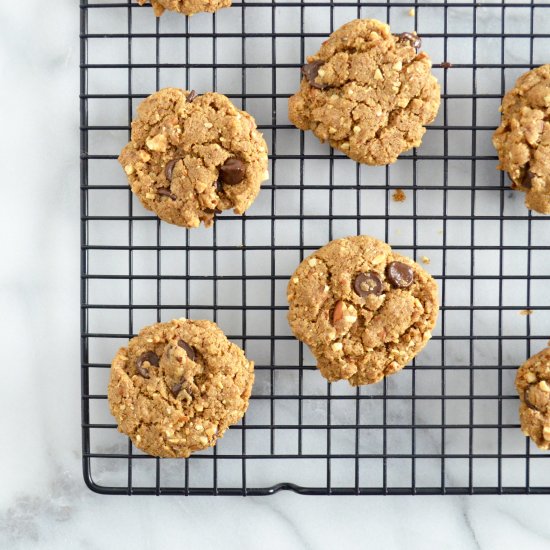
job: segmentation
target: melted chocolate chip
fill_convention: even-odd
[[[195,90],[191,90],[187,96],[186,101],[189,103],[193,102],[195,98],[199,96],[198,95]]]
[[[175,166],[175,165],[179,160],[183,160],[181,158],[177,158],[168,162],[165,167],[165,175],[167,180],[170,181],[172,180],[173,170]]]
[[[176,397],[177,397],[184,383],[180,382],[171,387],[170,390],[173,396]]]
[[[188,357],[191,361],[194,361],[196,357],[196,354],[193,348],[186,343],[186,342],[181,339],[179,339],[177,343],[177,345],[185,351]]]
[[[145,378],[149,378],[149,374],[148,369],[142,366],[144,362],[149,362],[151,366],[158,367],[159,365],[159,358],[155,353],[151,351],[147,351],[139,356],[136,362],[136,369],[140,375]]]
[[[312,87],[323,90],[329,86],[327,84],[317,83],[315,80],[318,74],[320,67],[325,63],[321,59],[302,66],[301,71]]]
[[[207,214],[218,214],[222,212],[223,211],[216,208],[215,209],[205,208],[204,211]]]
[[[356,277],[354,283],[354,290],[360,297],[365,298],[371,294],[380,295],[383,287],[381,278],[379,274],[375,272],[369,272],[367,273],[359,273]]]
[[[393,285],[399,288],[406,288],[412,285],[414,278],[414,272],[412,268],[408,265],[401,262],[396,261],[390,263],[387,267],[386,273],[389,280]]]
[[[220,168],[220,178],[223,184],[232,185],[240,183],[244,179],[245,173],[245,165],[240,159],[234,158],[228,158],[225,162]]]
[[[417,35],[413,33],[408,32],[404,32],[398,35],[397,35],[399,40],[402,41],[409,41],[412,47],[416,48],[414,49],[419,49],[421,46],[421,38]]]
[[[172,199],[172,200],[176,200],[176,195],[170,192],[168,189],[164,188],[161,188],[157,190],[157,193],[160,195],[166,196]]]

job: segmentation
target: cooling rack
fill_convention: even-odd
[[[169,494],[266,495],[285,489],[305,494],[455,494],[550,493],[549,454],[538,451],[519,431],[514,377],[517,366],[547,343],[550,324],[550,219],[529,212],[498,171],[490,137],[499,120],[498,109],[502,95],[522,72],[550,60],[550,4],[539,2],[470,2],[236,1],[231,8],[190,18],[168,12],[156,20],[150,6],[97,0],[80,2],[81,34],[81,339],[83,471],[86,483],[94,491],[111,494]],[[441,314],[431,342],[410,367],[376,385],[353,389],[344,382],[329,385],[319,374],[309,351],[293,338],[286,322],[286,283],[302,257],[333,238],[366,233],[387,241],[397,250],[420,261],[440,283]],[[442,107],[419,149],[406,154],[390,167],[362,167],[289,125],[286,99],[297,89],[305,56],[313,54],[332,29],[359,16],[390,22],[393,32],[418,30],[442,88]],[[186,230],[160,222],[133,197],[115,157],[129,138],[129,125],[139,101],[165,85],[222,92],[255,117],[269,144],[271,177],[246,215],[221,214],[212,229]],[[241,424],[230,429],[216,447],[183,460],[157,459],[143,454],[118,432],[105,400],[110,360],[118,348],[145,324],[183,316],[213,319],[256,363],[256,381],[248,413]]]

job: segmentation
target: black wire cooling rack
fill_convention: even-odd
[[[550,493],[549,454],[538,451],[519,431],[514,377],[517,365],[547,344],[550,324],[550,220],[525,210],[522,194],[510,191],[503,175],[495,170],[496,156],[491,144],[501,98],[520,73],[550,60],[550,4],[541,2],[439,2],[263,1],[235,2],[231,8],[190,18],[167,12],[158,20],[148,5],[98,1],[80,3],[81,35],[82,423],[84,478],[93,491],[114,494],[181,494],[264,495],[287,489],[306,494],[397,494]],[[356,389],[343,382],[330,385],[320,376],[307,349],[293,339],[286,321],[286,282],[302,257],[334,238],[361,233],[379,237],[426,266],[439,282],[442,307],[434,337],[413,365],[379,384]],[[358,16],[389,21],[394,32],[418,30],[442,87],[442,106],[421,147],[388,167],[362,167],[289,125],[286,99],[298,88],[301,66],[333,29]],[[129,136],[129,125],[137,104],[154,90],[168,86],[220,91],[254,115],[270,146],[270,178],[247,215],[221,214],[212,228],[187,230],[159,222],[133,198],[116,158]],[[117,431],[106,401],[109,363],[117,348],[146,324],[183,316],[212,319],[256,361],[256,380],[250,406],[243,423],[230,429],[216,447],[185,460],[161,460],[144,455]],[[394,201],[398,189],[405,193],[405,201]]]

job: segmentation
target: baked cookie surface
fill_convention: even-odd
[[[154,12],[157,17],[161,16],[165,10],[175,11],[190,16],[202,12],[207,12],[212,13],[222,8],[231,6],[231,0],[138,0],[139,5],[143,5],[149,1],[153,8]]]
[[[493,136],[493,143],[498,153],[500,163],[497,168],[507,172],[512,182],[512,188],[525,192],[525,203],[528,208],[543,214],[550,214],[550,63],[534,69],[520,76],[511,90],[504,96],[500,110],[502,114],[501,124]]]
[[[409,33],[393,36],[388,25],[376,20],[358,19],[344,25],[333,33],[322,45],[318,53],[307,58],[308,64],[302,68],[302,78],[299,91],[289,99],[289,118],[300,130],[311,130],[323,142],[328,141],[330,145],[358,162],[374,165],[392,164],[402,152],[420,145],[426,126],[436,117],[440,102],[440,89],[437,80],[431,73],[431,60],[425,52],[416,53],[420,40],[417,35]]]
[[[550,347],[542,351],[528,359],[518,370],[516,377],[516,386],[520,399],[519,412],[522,432],[531,438],[538,447],[544,450],[550,449]]]
[[[227,97],[217,93],[209,93],[199,96],[193,91],[189,92],[174,88],[165,88],[151,95],[138,106],[137,117],[132,123],[131,141],[122,150],[119,160],[127,175],[132,191],[137,195],[144,207],[154,212],[164,221],[186,227],[197,227],[202,221],[207,227],[212,224],[216,213],[229,209],[240,215],[251,205],[259,192],[262,181],[268,178],[268,163],[267,146],[252,116],[236,108]]]
[[[136,447],[151,455],[163,457],[188,457],[191,453],[214,445],[230,425],[237,423],[243,416],[247,408],[254,378],[254,366],[239,347],[230,342],[215,323],[205,320],[193,321],[180,319],[156,324],[143,328],[138,335],[130,340],[128,346],[119,349],[112,363],[108,394],[110,409],[117,422],[119,430],[129,436]]]
[[[393,252],[389,245],[372,237],[356,236],[332,241],[304,260],[298,267],[289,281],[287,293],[289,304],[288,320],[294,335],[308,346],[317,360],[317,365],[323,376],[332,382],[345,378],[353,386],[374,383],[404,367],[428,342],[438,314],[438,290],[434,279],[412,260]]]

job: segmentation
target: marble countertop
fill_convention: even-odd
[[[77,1],[65,0],[47,3],[36,0],[0,3],[0,65],[3,74],[0,95],[2,169],[2,199],[0,203],[0,246],[3,260],[0,269],[0,333],[2,337],[2,380],[0,386],[0,549],[46,549],[163,548],[171,545],[189,548],[290,549],[376,548],[422,550],[427,548],[500,550],[521,547],[539,550],[550,548],[549,497],[523,496],[479,497],[304,497],[284,492],[271,497],[130,497],[100,496],[89,491],[83,481],[81,469],[79,310],[79,131],[78,97],[79,91],[79,26]]]

